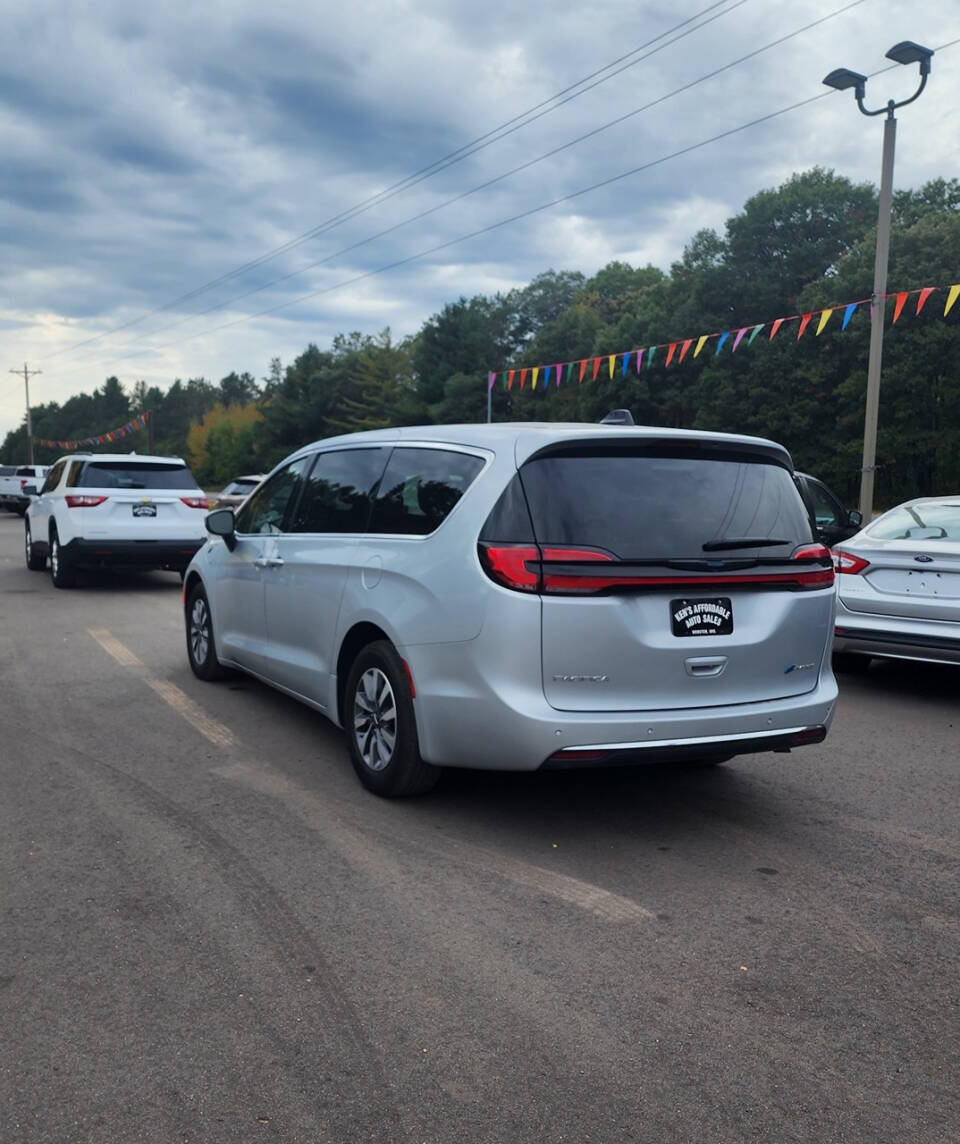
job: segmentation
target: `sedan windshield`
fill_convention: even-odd
[[[901,506],[884,515],[867,529],[867,534],[873,538],[885,540],[960,540],[960,503],[928,503]]]

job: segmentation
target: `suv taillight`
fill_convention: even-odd
[[[835,569],[837,574],[849,574],[853,575],[861,573],[869,566],[869,562],[861,557],[851,554],[839,549],[834,549],[832,555]]]
[[[478,547],[481,562],[488,576],[503,587],[530,593],[590,595],[623,588],[652,589],[760,587],[773,589],[814,590],[833,586],[834,570],[829,549],[821,544],[802,545],[791,554],[790,561],[815,562],[820,566],[786,571],[771,569],[693,574],[642,574],[617,568],[601,569],[595,565],[616,563],[609,553],[591,549],[567,547],[541,547],[530,544],[494,544],[481,542]]]
[[[180,497],[181,500],[187,507],[197,509],[207,509],[211,508],[213,503],[209,498],[203,497]]]
[[[105,496],[83,495],[66,495],[65,502],[68,507],[75,508],[81,508],[96,507],[105,502],[108,498]]]

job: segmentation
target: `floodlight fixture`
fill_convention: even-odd
[[[934,52],[930,49],[911,41],[903,41],[893,46],[886,54],[886,57],[900,64],[919,63],[921,75],[928,75],[931,69],[931,58]]]
[[[867,77],[846,68],[837,68],[824,78],[823,83],[839,91],[855,88],[855,93],[858,99],[863,98]]]

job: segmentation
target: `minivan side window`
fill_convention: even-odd
[[[63,460],[54,465],[48,473],[42,489],[42,493],[52,492],[57,488],[67,462]]]
[[[245,503],[236,518],[236,532],[243,534],[276,534],[284,531],[284,525],[288,510],[294,501],[311,458],[305,456],[284,467],[263,483]]]
[[[386,448],[372,448],[337,450],[319,453],[307,478],[289,531],[301,533],[360,533],[365,531],[369,520],[372,494],[383,472],[388,452]]]
[[[380,483],[369,527],[369,532],[405,535],[427,535],[439,527],[472,483],[483,467],[483,459],[473,455],[449,450],[408,447],[394,449]]]

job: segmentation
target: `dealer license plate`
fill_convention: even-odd
[[[133,517],[156,517],[157,513],[157,508],[155,504],[150,503],[148,504],[136,504],[132,506]]]
[[[675,636],[682,637],[711,636],[731,634],[733,630],[732,600],[728,597],[714,597],[691,599],[673,599],[670,604],[672,631]]]

